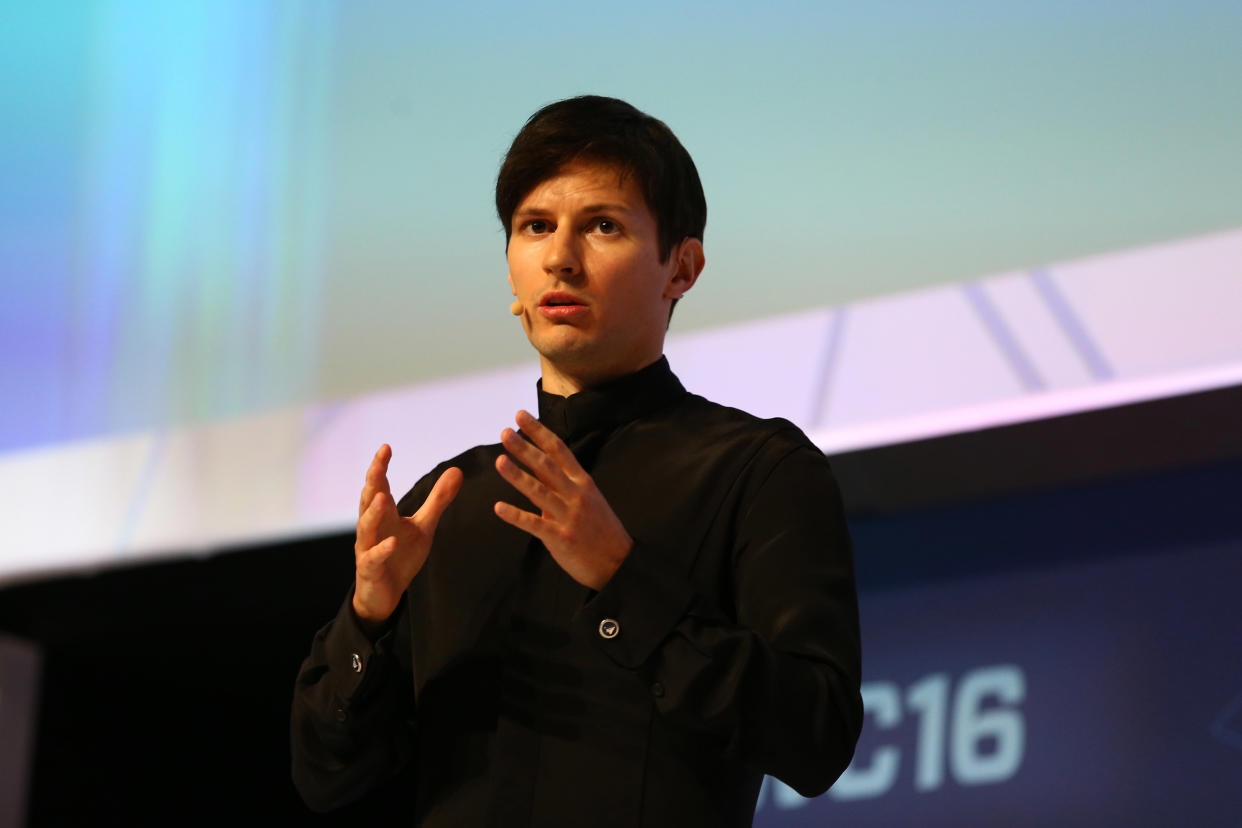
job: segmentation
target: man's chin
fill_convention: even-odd
[[[549,363],[560,371],[571,374],[592,374],[610,362],[610,350],[595,338],[584,335],[582,331],[569,329],[553,331],[547,334],[530,338],[530,342],[545,363]]]
[[[592,347],[592,343],[582,342],[578,343],[532,343],[542,358],[546,361],[563,368],[575,368],[588,367],[599,361],[600,353],[598,348]]]
[[[597,343],[594,337],[571,325],[559,325],[551,328],[529,334],[528,338],[534,348],[546,358],[560,357],[573,359],[577,354],[588,354],[597,349]]]

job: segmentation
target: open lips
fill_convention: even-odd
[[[563,306],[586,305],[583,301],[577,297],[569,293],[562,291],[554,291],[546,294],[540,300],[540,306]]]
[[[546,318],[557,320],[567,320],[586,313],[588,309],[585,302],[572,294],[562,291],[552,291],[541,297],[539,304],[539,311]]]

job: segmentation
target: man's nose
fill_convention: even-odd
[[[581,270],[581,263],[576,234],[568,229],[558,228],[550,237],[545,248],[545,255],[543,265],[546,272],[551,275],[564,276],[573,276],[579,274]]]

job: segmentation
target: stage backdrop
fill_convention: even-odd
[[[508,306],[502,234],[490,198],[501,155],[524,119],[543,103],[584,91],[621,96],[668,121],[697,160],[708,196],[707,271],[673,318],[672,366],[694,391],[800,424],[829,452],[1242,382],[1242,152],[1242,112],[1231,90],[1242,73],[1242,6],[1205,0],[1140,3],[773,4],[645,3],[606,5],[275,2],[99,2],[12,7],[0,29],[0,502],[9,536],[0,558],[0,581],[348,528],[363,469],[381,441],[394,445],[393,486],[405,489],[430,465],[473,442],[494,441],[517,407],[533,405],[537,367]]]

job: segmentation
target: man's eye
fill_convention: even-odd
[[[530,233],[541,234],[547,231],[547,222],[543,220],[532,220],[526,223],[526,228]]]
[[[614,221],[604,218],[594,219],[593,228],[602,234],[608,235],[618,233],[620,228]]]

